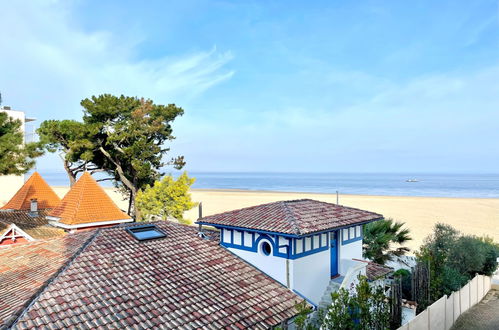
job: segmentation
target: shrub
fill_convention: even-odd
[[[365,276],[359,276],[359,282],[353,291],[351,292],[343,288],[331,294],[332,298],[332,304],[325,310],[319,310],[313,322],[307,317],[311,312],[304,303],[298,304],[296,308],[300,315],[295,319],[295,324],[298,329],[365,329],[382,330],[389,329],[390,325],[390,308],[389,301],[385,295],[381,286],[371,287]]]
[[[420,249],[416,254],[419,262],[423,262],[429,266],[430,272],[430,303],[437,300],[445,294],[449,294],[459,289],[477,274],[487,275],[491,276],[497,267],[497,258],[499,255],[499,245],[491,239],[487,237],[480,238],[475,236],[467,235],[462,235],[451,226],[443,224],[436,224],[434,233],[427,237]]]

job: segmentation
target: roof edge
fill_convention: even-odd
[[[104,221],[93,222],[78,224],[70,225],[60,221],[61,218],[50,216],[45,217],[49,220],[49,224],[56,227],[60,227],[66,229],[73,229],[89,227],[95,226],[99,226],[111,224],[117,224],[133,222],[132,218],[114,220]]]
[[[195,224],[202,225],[212,226],[213,227],[230,228],[238,230],[245,230],[250,231],[267,233],[274,234],[278,234],[282,236],[295,237],[297,238],[309,236],[321,233],[333,231],[351,227],[353,226],[362,225],[381,220],[385,217],[381,216],[382,217],[370,220],[342,226],[332,228],[328,229],[311,232],[300,234],[296,234],[280,232],[275,231],[263,230],[252,228],[236,226],[226,225],[222,224],[199,221],[194,222]]]

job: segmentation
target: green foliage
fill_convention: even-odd
[[[430,275],[430,301],[435,301],[445,294],[449,294],[453,291],[446,287],[443,275],[445,267],[444,266],[451,249],[460,233],[451,226],[445,224],[437,223],[435,226],[433,234],[431,234],[425,239],[424,243],[416,254],[418,260],[429,265]]]
[[[441,289],[436,292],[442,292],[447,295],[453,292],[458,290],[469,281],[469,277],[463,274],[456,269],[446,265],[442,267],[441,277],[438,282],[439,283],[444,284]],[[430,290],[430,295],[433,299],[437,299],[435,295],[432,295]]]
[[[137,208],[133,207],[138,191],[152,184],[162,176],[160,169],[166,165],[172,165],[179,170],[185,164],[182,156],[174,158],[165,163],[162,158],[169,152],[169,148],[165,147],[165,143],[174,139],[173,130],[171,125],[175,118],[183,114],[183,109],[172,104],[166,105],[157,105],[151,100],[140,99],[135,97],[117,96],[106,94],[82,100],[81,104],[84,109],[82,122],[66,121],[56,121],[44,122],[39,132],[47,150],[54,151],[60,150],[65,153],[64,159],[69,168],[68,173],[80,170],[90,164],[92,171],[105,171],[114,179],[117,185],[130,196],[129,214],[133,208],[136,218],[138,215]]]
[[[411,250],[403,245],[408,241],[412,239],[409,235],[409,229],[403,228],[404,223],[395,221],[390,219],[373,222],[365,225],[363,231],[363,256],[379,264],[384,264],[397,256],[402,256]]]
[[[363,276],[359,276],[359,281],[352,293],[345,289],[341,289],[331,294],[332,298],[332,304],[324,311],[319,310],[314,322],[307,319],[310,310],[304,310],[304,303],[296,306],[298,312],[300,317],[299,321],[295,323],[299,329],[366,329],[380,330],[389,329],[390,325],[390,309],[389,300],[385,295],[382,287],[377,286],[373,287],[368,283],[367,278]]]
[[[321,321],[321,327],[325,329],[354,329],[355,325],[353,312],[355,307],[355,297],[350,295],[348,291],[344,289],[340,289],[340,290],[331,294],[332,300],[332,304],[328,308],[325,314],[325,316]]]
[[[489,238],[479,238],[474,236],[461,234],[451,226],[438,223],[435,227],[434,233],[427,237],[420,249],[416,254],[418,261],[428,263],[430,271],[430,303],[437,300],[444,295],[448,295],[462,287],[477,274],[481,274],[491,276],[497,267],[497,263],[496,259],[499,255],[498,245]]]
[[[64,167],[70,180],[71,187],[76,180],[78,173],[83,172],[87,168],[93,170],[97,170],[94,165],[89,165],[89,163],[96,162],[94,158],[93,145],[87,126],[80,122],[73,120],[49,120],[42,122],[37,131],[41,143],[46,150],[53,153],[56,152],[62,156]]]
[[[406,269],[399,269],[393,273],[394,278],[395,277],[399,277],[401,278],[402,290],[402,298],[404,299],[411,300],[412,290],[412,276],[410,271]]]
[[[306,301],[304,300],[294,306],[297,311],[297,314],[294,320],[294,324],[295,324],[298,330],[303,330],[314,329],[313,325],[309,322],[309,316],[313,311],[311,307],[307,305]]]
[[[142,220],[155,216],[165,220],[169,217],[173,217],[182,222],[187,222],[183,217],[184,212],[194,207],[196,203],[192,202],[189,190],[195,179],[190,177],[185,172],[175,180],[171,175],[166,176],[160,181],[156,181],[153,186],[149,186],[138,192],[136,203],[141,215]]]
[[[35,163],[34,159],[44,153],[39,148],[39,143],[24,143],[24,135],[21,129],[22,124],[20,120],[13,119],[4,112],[0,112],[0,175],[7,175],[11,174],[18,175],[26,173],[34,166]]]

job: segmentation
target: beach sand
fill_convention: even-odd
[[[412,249],[417,249],[421,244],[426,236],[432,232],[434,224],[438,222],[446,223],[467,234],[471,234],[480,236],[487,235],[499,243],[499,199],[466,198],[412,197],[406,196],[400,197],[388,196],[346,195],[339,195],[340,204],[383,214],[387,218],[392,218],[399,221],[403,221],[410,230],[413,240],[407,245]],[[257,191],[223,190],[205,190],[197,189],[192,191],[192,196],[194,201],[203,203],[203,215],[208,215],[245,207],[276,201],[309,198],[334,203],[336,202],[336,195],[332,194],[297,193]],[[127,201],[123,199],[121,195],[110,188],[105,189],[122,210],[127,208]],[[185,217],[193,221],[199,216],[196,208],[185,213]],[[68,189],[67,187],[54,187],[55,191],[62,197]]]

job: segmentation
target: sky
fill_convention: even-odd
[[[186,111],[173,124],[175,139],[169,156],[185,155],[188,171],[315,172],[382,172],[497,173],[499,169],[499,31],[498,1],[146,1],[0,1],[0,89],[4,104],[22,110],[38,124],[47,119],[82,119],[80,100],[93,95],[108,93],[150,98],[157,104],[175,103]],[[57,155],[47,155],[38,160],[38,170],[63,169]]]

